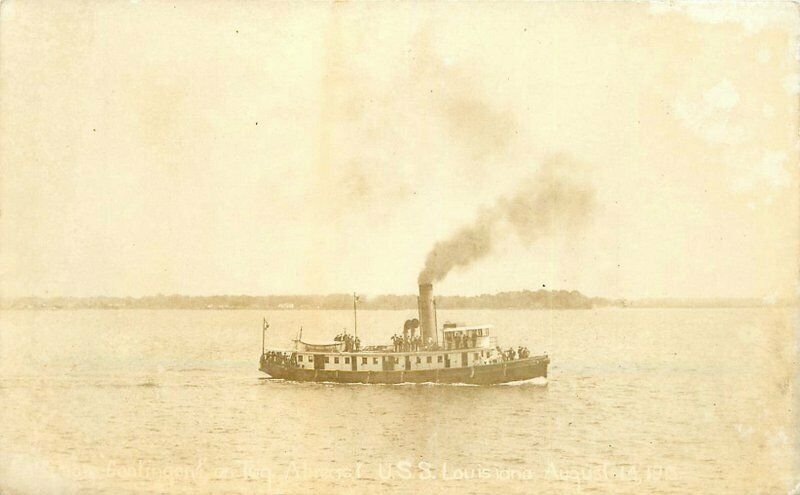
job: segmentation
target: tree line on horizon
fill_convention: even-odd
[[[13,299],[0,299],[0,309],[190,309],[317,310],[345,310],[353,308],[353,294],[303,295],[275,295],[265,296],[231,295],[197,296],[157,294],[153,296],[135,297],[24,297]],[[436,296],[435,301],[438,309],[587,309],[609,307],[640,308],[725,308],[748,307],[792,307],[798,304],[797,299],[715,298],[613,299],[597,297],[588,297],[577,291],[539,289],[535,291],[525,290],[466,296]],[[417,294],[398,295],[359,296],[358,308],[362,310],[417,310]]]
[[[0,307],[4,309],[266,309],[275,310],[308,309],[340,310],[353,308],[353,294],[303,295],[275,295],[265,296],[231,295],[197,296],[159,294],[154,296],[136,297],[27,297],[0,301]],[[437,296],[435,300],[438,309],[588,309],[596,307],[625,306],[625,301],[620,299],[590,298],[577,291],[540,289],[536,291],[524,290],[472,296]],[[417,309],[417,295],[390,295],[359,296],[358,308],[364,310],[400,310]]]

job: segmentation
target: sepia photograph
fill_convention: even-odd
[[[0,495],[361,494],[687,494],[800,495],[800,159],[800,10],[796,1],[418,1],[0,0]]]

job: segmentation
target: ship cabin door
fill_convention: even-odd
[[[411,361],[410,356],[405,356],[405,370],[407,371],[411,370]]]
[[[461,361],[462,367],[467,367],[468,365],[468,353],[466,352],[462,352],[461,355]]]
[[[450,356],[449,354],[445,354],[444,360],[444,364],[445,368],[450,368],[451,366]]]
[[[317,370],[321,370],[325,368],[324,363],[324,356],[320,354],[314,354],[314,369]]]
[[[393,371],[394,369],[394,359],[396,359],[392,356],[383,356],[382,359],[382,367],[383,371]]]
[[[353,371],[357,371],[358,369],[357,365],[358,357],[359,356],[351,356],[351,370]]]

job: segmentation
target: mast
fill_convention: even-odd
[[[264,354],[265,350],[265,333],[269,326],[269,325],[265,317],[263,318],[262,333],[262,355]]]
[[[356,293],[354,291],[353,296],[353,302],[354,324],[354,337],[357,337],[357,303],[359,298],[358,297]]]

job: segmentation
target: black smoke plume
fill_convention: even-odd
[[[580,227],[588,220],[594,207],[594,190],[587,184],[577,178],[578,166],[563,156],[555,156],[546,160],[535,176],[526,182],[511,196],[499,198],[492,207],[481,209],[473,223],[460,229],[450,238],[436,243],[427,256],[425,266],[418,276],[418,283],[432,283],[444,279],[451,270],[457,267],[464,268],[491,253],[495,245],[505,239],[508,233],[513,233],[527,246],[540,238],[554,233],[559,230]],[[511,229],[502,229],[505,223]]]

